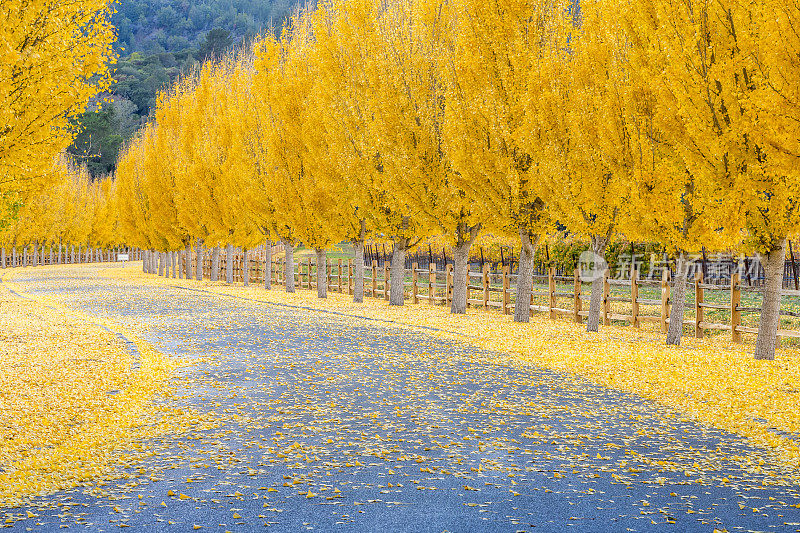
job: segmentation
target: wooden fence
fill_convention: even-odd
[[[127,254],[130,261],[141,260],[142,254],[141,250],[118,247],[111,249],[94,248],[80,245],[76,246],[56,245],[44,246],[30,245],[25,247],[0,248],[0,268],[8,268],[30,266],[39,266],[111,262],[118,262],[120,254]]]
[[[597,282],[603,285],[601,319],[604,325],[623,323],[639,329],[643,323],[653,323],[662,333],[668,330],[671,302],[670,272],[664,271],[661,280],[640,279],[637,271],[632,269],[628,280],[611,279],[608,272]],[[742,314],[760,312],[760,307],[742,307],[742,292],[760,290],[756,287],[742,286],[738,273],[732,273],[730,286],[704,283],[702,273],[697,272],[693,281],[687,282],[687,312],[694,317],[684,319],[684,324],[692,327],[697,338],[703,338],[708,331],[729,330],[732,342],[742,343],[742,333],[757,333],[757,328],[742,324]],[[531,294],[530,311],[546,313],[550,318],[565,317],[580,324],[588,314],[588,302],[592,282],[583,281],[577,268],[570,277],[556,275],[555,269],[551,267],[546,275],[535,275]],[[469,271],[467,288],[467,305],[512,314],[515,304],[515,288],[517,276],[506,266],[499,272],[493,272],[487,263],[481,271]],[[450,305],[453,293],[453,264],[439,270],[433,262],[423,269],[413,262],[411,268],[404,270],[404,297],[413,304]],[[354,264],[352,258],[327,261],[325,274],[329,292],[354,294]],[[376,259],[364,271],[364,297],[389,300],[390,261],[380,266]],[[296,259],[293,273],[297,289],[315,290],[317,269],[315,258]],[[249,257],[249,283],[264,284],[264,257],[261,252]],[[285,261],[281,258],[271,262],[272,284],[285,284]],[[234,282],[244,282],[244,257],[237,254],[233,259]],[[727,319],[723,322],[711,322],[705,319],[707,310],[723,311]],[[196,272],[194,257],[187,263],[185,254],[181,254],[180,267],[183,275],[188,265]],[[777,332],[780,337],[800,338],[800,331],[782,329]],[[212,265],[210,257],[203,260],[204,279],[210,279]],[[219,262],[220,277],[224,279],[228,258],[220,253]],[[800,291],[783,289],[782,295],[800,297]],[[625,313],[614,309],[614,304],[625,304]],[[782,315],[797,317],[800,313],[781,311]],[[713,301],[707,301],[707,295],[714,295]],[[641,291],[648,291],[651,297],[644,296]],[[719,295],[728,300],[721,304]]]

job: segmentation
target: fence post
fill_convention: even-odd
[[[488,310],[489,308],[490,291],[489,290],[490,286],[489,281],[489,263],[484,263],[482,270],[483,299],[483,306],[484,310]]]
[[[503,307],[503,315],[509,315],[510,295],[510,270],[508,265],[503,265],[502,273],[503,279],[503,293],[502,297]]]
[[[383,288],[383,292],[384,300],[388,301],[390,294],[389,288],[390,282],[390,274],[391,263],[384,260],[384,271]]]
[[[730,306],[731,322],[731,338],[734,343],[742,343],[742,333],[736,329],[741,325],[741,311],[738,309],[741,302],[741,295],[740,276],[738,272],[734,272],[731,277],[731,289],[730,298],[731,302]]]
[[[575,323],[582,324],[582,318],[580,314],[582,305],[581,294],[581,284],[580,271],[577,267],[574,271],[574,308],[573,315]]]
[[[435,305],[435,281],[436,275],[435,266],[431,261],[429,264],[428,289],[428,297],[429,305]]]
[[[603,325],[607,326],[610,325],[610,303],[609,299],[610,295],[609,270],[604,271],[603,282]]]
[[[446,307],[450,305],[452,298],[452,293],[453,277],[452,275],[453,265],[448,264],[445,269],[446,277],[445,303]]]
[[[555,281],[554,276],[555,276],[554,267],[550,266],[548,270],[548,282],[549,304],[549,311],[550,319],[555,319],[556,317],[555,307],[556,307],[555,285]]]
[[[378,263],[376,259],[373,259],[372,266],[372,289],[371,295],[374,299],[377,297],[377,273]]]
[[[332,293],[331,285],[332,273],[332,265],[330,261],[326,261],[326,280],[327,286],[331,291]]]
[[[471,294],[470,285],[470,266],[468,261],[467,265],[466,286],[466,308],[470,308],[470,292]]]
[[[412,300],[414,304],[418,304],[418,275],[417,268],[418,270],[418,265],[415,261],[412,265]]]
[[[669,271],[665,269],[662,274],[661,289],[661,333],[668,333],[668,321],[670,314],[670,294],[669,275]]]
[[[703,276],[702,272],[698,272],[695,277],[695,337],[699,339],[703,338],[704,332],[701,326],[703,321],[703,308],[701,304],[703,303],[704,292],[702,286]]]
[[[632,265],[631,270],[631,289],[632,311],[631,325],[635,328],[640,328],[638,295],[639,294],[638,285],[638,272]]]
[[[353,293],[353,259],[348,259],[348,294],[352,295]],[[363,284],[363,280],[362,278],[362,282]]]
[[[337,262],[337,279],[338,291],[339,293],[343,293],[343,276],[342,267],[343,263],[341,257]]]

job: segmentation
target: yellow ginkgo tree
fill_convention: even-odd
[[[9,215],[4,210],[19,199],[19,193],[45,183],[52,175],[53,162],[72,142],[74,131],[69,122],[71,117],[83,112],[90,100],[109,86],[108,67],[113,58],[112,46],[115,36],[110,20],[113,4],[108,0],[87,0],[79,2],[65,2],[58,0],[4,0],[0,5],[0,199],[3,203],[0,221]]]
[[[640,26],[645,36],[638,45],[648,54],[663,54],[666,58],[658,80],[677,110],[680,127],[664,130],[689,173],[699,182],[712,182],[722,194],[713,208],[723,211],[727,231],[745,228],[744,241],[750,249],[761,253],[765,274],[762,308],[755,354],[758,359],[774,359],[780,308],[780,298],[787,237],[797,233],[800,223],[797,198],[800,193],[800,184],[794,167],[784,164],[794,141],[787,141],[797,129],[793,119],[784,116],[776,101],[790,98],[794,91],[785,80],[791,71],[785,71],[799,51],[789,30],[777,53],[772,49],[782,25],[787,30],[793,8],[780,1],[757,3],[727,0],[711,3],[693,0],[678,4],[662,0],[631,0],[625,12],[632,20],[630,27]],[[790,57],[789,63],[781,62],[780,57]]]
[[[541,175],[541,131],[531,126],[539,120],[530,115],[539,111],[531,102],[549,81],[545,73],[548,67],[561,59],[557,53],[562,45],[561,29],[566,3],[552,0],[533,0],[506,4],[476,0],[455,0],[452,4],[451,49],[444,57],[443,66],[448,84],[442,135],[453,170],[451,178],[472,202],[482,224],[492,233],[519,238],[521,246],[514,316],[516,322],[528,322],[530,314],[530,298],[534,266],[533,257],[541,236],[550,226],[543,197],[546,191]]]

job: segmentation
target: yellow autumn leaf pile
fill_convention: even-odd
[[[141,416],[151,397],[171,370],[170,362],[149,345],[110,323],[103,323],[110,331],[102,330],[97,321],[74,311],[62,311],[55,302],[35,299],[7,281],[7,274],[0,286],[0,461],[0,505],[15,505],[29,497],[75,486],[84,481],[113,474],[116,457],[125,450],[134,450]],[[139,355],[137,368],[132,368],[132,358],[115,331],[135,342]]]

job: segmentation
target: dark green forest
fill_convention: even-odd
[[[233,46],[241,46],[258,34],[279,27],[297,4],[297,0],[204,0],[191,2],[183,0],[119,0],[112,18],[118,37],[115,48],[119,58],[113,69],[115,82],[107,95],[114,103],[105,105],[99,110],[94,106],[74,120],[78,134],[70,150],[71,154],[86,164],[94,177],[113,172],[120,147],[133,136],[153,108],[158,91],[172,83],[176,78],[210,57],[219,56]]]

